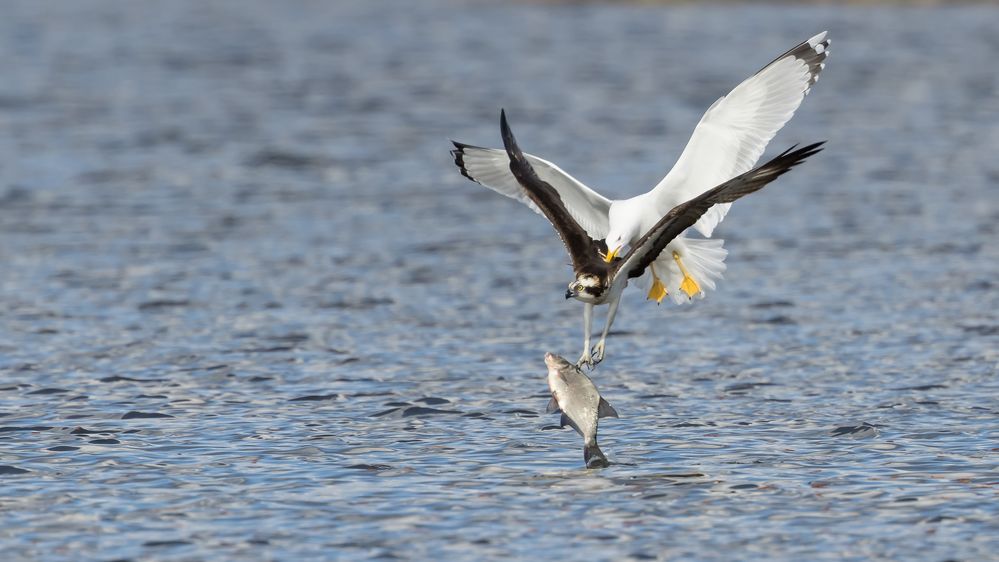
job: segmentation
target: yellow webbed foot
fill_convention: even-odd
[[[701,289],[696,281],[691,277],[689,272],[683,264],[680,256],[675,250],[673,253],[673,257],[681,271],[683,275],[683,280],[679,288],[691,298],[701,292]]]
[[[701,292],[701,290],[699,286],[691,277],[685,276],[681,284],[680,289],[685,293],[691,298]]]
[[[659,279],[654,277],[652,285],[647,295],[647,299],[652,300],[654,299],[658,304],[667,296],[667,292],[664,286]]]
[[[650,266],[651,272],[653,279],[652,285],[647,295],[647,300],[655,300],[659,304],[668,294],[666,289],[658,277],[655,272],[654,267]]]

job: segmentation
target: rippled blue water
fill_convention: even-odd
[[[0,20],[0,538],[6,560],[440,559],[985,560],[999,552],[999,295],[999,159],[998,8],[908,8],[505,5],[452,2],[87,2],[10,2]],[[791,124],[774,141],[770,154],[794,143],[829,139],[828,149],[763,192],[738,203],[718,232],[731,252],[721,290],[690,307],[652,306],[637,293],[626,299],[595,382],[622,417],[601,423],[601,446],[616,465],[601,471],[583,470],[579,437],[545,414],[544,352],[580,353],[581,308],[561,295],[571,274],[561,247],[542,218],[461,178],[450,162],[447,138],[497,146],[499,107],[507,108],[521,144],[612,196],[634,195],[654,184],[673,162],[701,113],[712,101],[786,48],[826,27],[834,41],[828,69]]]

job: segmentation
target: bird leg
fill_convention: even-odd
[[[594,364],[590,352],[590,344],[592,321],[592,314],[594,305],[589,303],[584,303],[584,350],[582,355],[575,366],[580,367],[586,365],[592,368]]]
[[[657,275],[654,268],[654,263],[649,265],[652,277],[652,285],[647,295],[647,300],[654,299],[659,304],[668,294],[666,289]]]
[[[620,295],[617,298],[613,299],[609,305],[609,310],[605,326],[601,338],[592,351],[593,359],[592,365],[595,365],[604,359],[605,342],[615,317],[620,300]]]
[[[679,288],[691,298],[701,292],[701,289],[696,281],[692,277],[684,265],[678,252],[673,251],[672,255],[680,270],[683,275],[683,280]]]

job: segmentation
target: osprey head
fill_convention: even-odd
[[[593,302],[599,299],[603,294],[606,288],[602,279],[598,276],[591,273],[579,273],[574,281],[569,285],[565,295],[566,299],[573,298],[586,302]]]

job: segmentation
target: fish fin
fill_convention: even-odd
[[[619,416],[615,409],[603,398],[601,396],[598,406],[598,418],[610,417],[619,418]]]
[[[561,427],[568,425],[574,429],[578,434],[583,435],[582,431],[581,431],[576,423],[563,412],[561,416],[560,421]]]
[[[557,401],[554,396],[553,396],[547,405],[545,413],[548,414],[554,413],[560,411],[560,408]]]
[[[611,464],[595,442],[591,445],[584,445],[584,460],[587,469],[600,468],[606,468]]]

